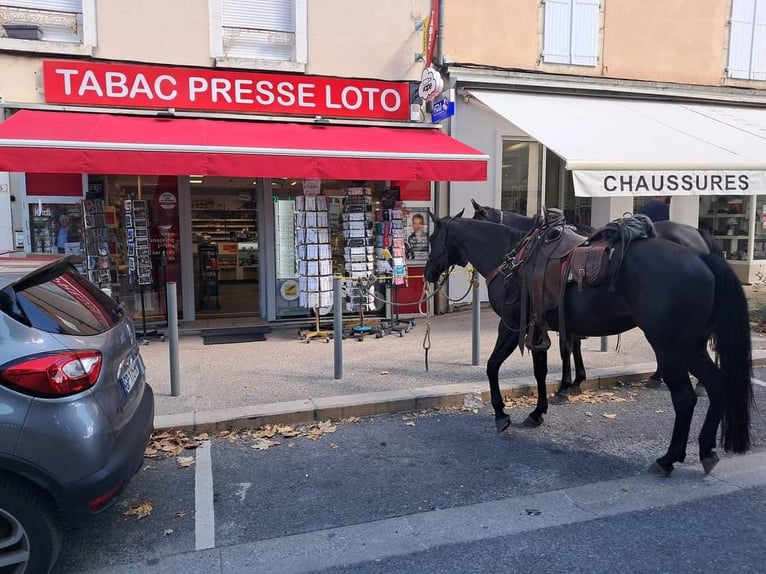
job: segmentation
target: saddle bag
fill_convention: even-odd
[[[578,291],[581,291],[583,283],[589,286],[595,286],[603,282],[608,277],[608,266],[611,255],[612,249],[610,242],[601,240],[591,244],[582,245],[574,248],[571,259],[570,271],[573,279],[578,284]]]

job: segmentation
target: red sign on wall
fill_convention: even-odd
[[[396,120],[409,120],[409,83],[347,78],[339,78],[210,69],[184,68],[73,61],[45,60],[43,66],[45,101],[49,103],[77,105],[137,108],[190,110],[263,114],[318,116]]]

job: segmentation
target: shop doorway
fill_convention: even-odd
[[[260,259],[259,255],[257,198],[260,181],[249,178],[203,177],[191,175],[190,179],[191,195],[191,219],[193,251],[196,316],[205,318],[228,316],[251,316],[260,314],[259,287]]]

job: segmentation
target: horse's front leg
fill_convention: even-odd
[[[570,395],[581,393],[580,384],[586,377],[582,356],[581,345],[581,337],[569,336],[565,338],[559,338],[559,344],[562,366],[562,378],[561,383],[551,402],[554,404],[561,404],[568,401]],[[572,383],[571,372],[571,364],[570,355],[574,357],[575,371],[575,379]]]
[[[498,334],[494,348],[489,358],[487,365],[487,374],[489,382],[491,403],[494,410],[496,429],[498,433],[505,431],[510,425],[510,417],[505,413],[504,406],[504,401],[499,386],[499,370],[504,361],[509,357],[518,344],[519,338],[519,332],[506,324],[502,319],[498,328]]]
[[[528,416],[524,422],[524,426],[538,427],[544,422],[543,416],[547,411],[548,407],[547,388],[547,351],[532,351],[534,374],[537,384],[537,402],[536,407]]]

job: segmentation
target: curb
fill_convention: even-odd
[[[271,424],[305,424],[327,420],[434,409],[460,407],[464,406],[466,398],[474,398],[480,391],[482,401],[488,404],[490,399],[485,381],[480,387],[477,382],[469,383],[457,383],[426,387],[291,401],[226,409],[157,416],[154,420],[155,431],[168,430],[180,430],[197,433],[260,427]],[[612,388],[620,383],[633,383],[647,380],[655,371],[656,363],[643,363],[619,369],[611,368],[591,369],[592,375],[581,384],[581,389],[588,390]],[[536,391],[536,383],[533,375],[501,381],[500,388],[503,396],[514,398],[533,395]],[[766,351],[753,351],[753,366],[766,366]],[[554,393],[559,385],[558,381],[547,385],[548,394]]]

